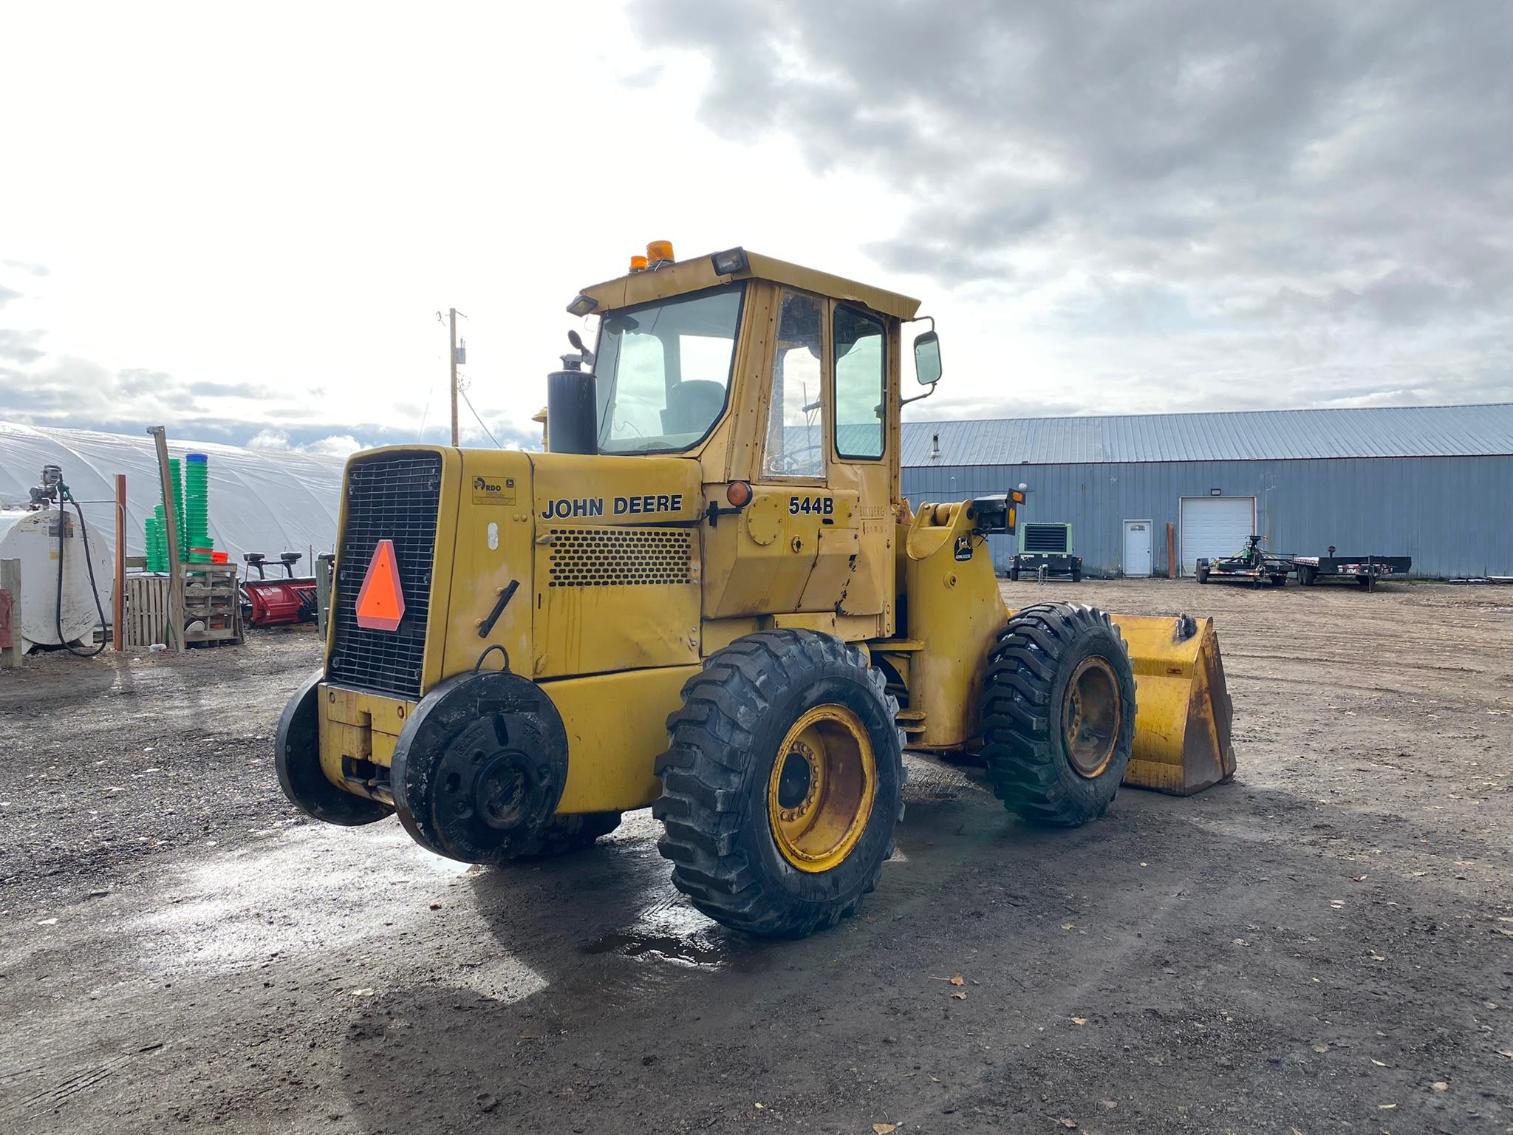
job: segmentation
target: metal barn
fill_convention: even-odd
[[[1513,402],[1487,405],[1238,412],[903,423],[903,490],[912,501],[946,501],[1026,486],[1029,494],[1020,521],[1069,522],[1073,548],[1090,576],[1168,574],[1168,524],[1181,574],[1191,575],[1196,557],[1236,554],[1251,531],[1261,533],[1272,551],[1323,556],[1332,545],[1343,555],[1410,555],[1415,576],[1440,578],[1513,574]],[[1006,568],[1016,537],[989,538],[1000,572]]]

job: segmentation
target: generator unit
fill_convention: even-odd
[[[1064,523],[1027,522],[1020,527],[1019,551],[1010,559],[1009,578],[1017,581],[1022,575],[1039,576],[1043,571],[1046,576],[1066,576],[1078,583],[1082,578],[1082,559],[1072,553],[1071,525]]]

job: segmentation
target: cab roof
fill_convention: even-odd
[[[716,273],[712,255],[697,256],[655,269],[636,272],[583,289],[581,294],[596,302],[595,312],[618,309],[704,289],[735,280],[762,279],[833,298],[856,303],[888,316],[907,321],[915,317],[921,302],[911,297],[755,253],[745,252],[747,267],[742,271],[725,274]]]

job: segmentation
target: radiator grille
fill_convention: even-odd
[[[601,527],[550,529],[549,586],[553,588],[670,584],[689,583],[692,540],[689,530],[677,529]]]
[[[1028,552],[1038,552],[1063,553],[1069,551],[1069,526],[1062,524],[1032,524],[1025,524],[1023,551]]]
[[[329,672],[331,679],[344,686],[413,699],[420,695],[440,493],[441,461],[439,453],[384,453],[352,464],[346,479],[346,522],[337,556],[336,594],[332,611],[333,640]],[[391,633],[357,626],[355,602],[378,540],[392,539],[397,556],[405,610],[399,627]]]

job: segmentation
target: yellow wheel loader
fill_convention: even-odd
[[[290,800],[317,819],[354,826],[395,814],[416,841],[437,854],[481,865],[581,848],[615,828],[623,812],[651,805],[676,887],[712,919],[754,934],[796,937],[836,924],[876,885],[902,815],[903,750],[978,762],[1008,810],[1037,824],[1076,825],[1104,814],[1122,781],[1185,795],[1231,776],[1230,706],[1211,620],[1119,616],[1065,602],[1006,609],[985,536],[1015,530],[1019,493],[911,507],[899,490],[904,324],[917,322],[917,300],[738,249],[681,261],[660,241],[622,277],[582,290],[567,310],[598,321],[595,345],[570,332],[575,351],[549,379],[546,453],[410,445],[356,453],[346,468],[325,664],[290,700],[277,731],[277,773]],[[930,389],[942,374],[934,323],[911,340],[915,378]]]

